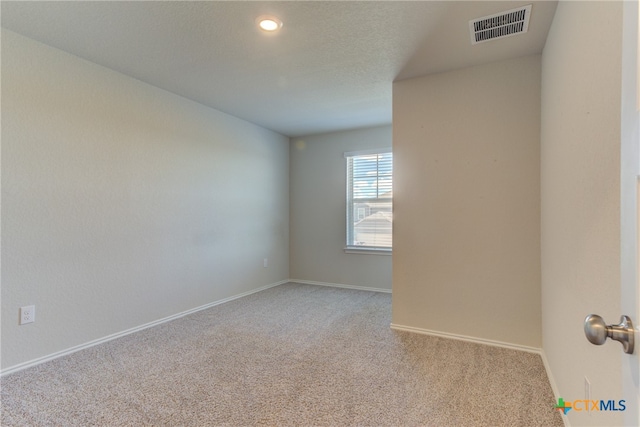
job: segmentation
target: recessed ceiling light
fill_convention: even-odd
[[[283,24],[281,20],[276,17],[272,16],[261,16],[256,19],[256,21],[260,29],[267,32],[274,32],[280,29]]]

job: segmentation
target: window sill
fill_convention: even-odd
[[[380,248],[375,248],[353,247],[345,247],[344,250],[345,253],[354,254],[366,254],[379,255],[383,255],[392,256],[392,249]]]

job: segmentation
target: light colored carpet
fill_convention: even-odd
[[[215,426],[285,425],[380,426],[563,426],[560,413],[554,409],[554,398],[540,357],[536,354],[390,330],[391,294],[295,284],[285,284],[163,324],[5,377],[1,379],[1,425],[6,426]]]

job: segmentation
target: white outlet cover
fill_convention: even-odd
[[[585,375],[584,380],[584,381],[585,400],[590,401],[591,399],[591,384],[588,378]],[[588,409],[589,415],[591,415],[591,407],[589,404]]]
[[[33,305],[29,306],[25,306],[20,308],[20,320],[19,324],[22,325],[30,323],[33,323],[35,320],[35,307],[36,306]]]

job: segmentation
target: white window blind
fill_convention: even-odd
[[[389,149],[360,152],[345,153],[347,168],[347,249],[378,250],[390,251],[392,247],[392,188],[393,178],[392,165],[393,161],[392,154]]]

